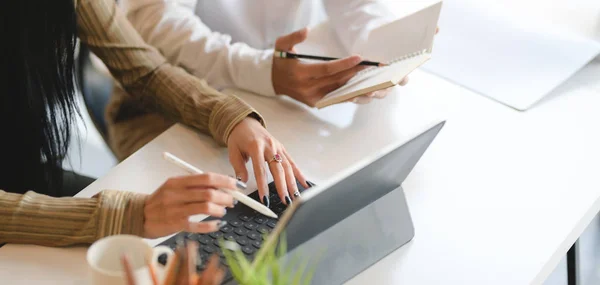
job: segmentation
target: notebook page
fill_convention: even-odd
[[[389,62],[401,57],[424,50],[431,50],[442,5],[442,2],[437,2],[413,13],[405,16],[395,21],[379,27],[371,31],[365,45],[359,49],[359,54],[366,58],[373,61],[384,62]]]
[[[294,47],[297,52],[302,54],[306,54],[342,58],[348,56],[348,53],[344,50],[335,33],[331,27],[328,21],[324,21],[316,26],[309,28],[307,39]]]
[[[378,68],[368,73],[359,74],[351,79],[349,82],[340,88],[331,92],[324,97],[321,101],[326,101],[354,92],[374,86],[385,84],[395,85],[411,72],[429,59],[431,56],[427,53],[407,59],[388,66]]]

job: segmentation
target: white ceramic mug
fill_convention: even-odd
[[[148,266],[148,262],[154,267],[158,280],[162,280],[162,275],[164,268],[157,260],[160,255],[165,254],[169,260],[173,254],[173,250],[165,246],[160,246],[153,248],[141,238],[133,235],[116,235],[103,238],[95,242],[87,251],[87,260],[91,273],[92,284],[97,285],[103,284],[120,285],[127,285],[122,263],[122,255],[127,255],[132,268],[137,285],[153,284]]]

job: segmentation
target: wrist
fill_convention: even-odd
[[[251,114],[256,113],[260,118],[260,116],[256,110],[239,98],[233,95],[228,95],[212,110],[209,120],[209,129],[212,136],[219,145],[223,146],[228,142],[228,138],[233,130],[240,122]]]
[[[251,113],[240,121],[234,126],[233,127],[230,133],[226,142],[227,145],[231,144],[230,143],[230,139],[236,131],[240,129],[241,128],[250,126],[254,124],[255,124],[264,128],[264,123],[262,117],[257,113]]]

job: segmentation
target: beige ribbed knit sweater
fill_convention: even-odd
[[[206,85],[206,82],[190,75],[180,68],[169,65],[159,52],[144,42],[117,7],[114,0],[79,0],[76,7],[79,38],[102,60],[124,89],[132,96],[136,96],[142,104],[159,112],[170,119],[182,122],[203,132],[211,134],[219,144],[224,144],[235,125],[249,115],[262,120],[256,111],[236,97],[224,95]],[[0,243],[27,243],[51,246],[62,246],[74,244],[86,244],[108,235],[119,234],[143,235],[143,207],[147,195],[118,191],[103,191],[94,198],[54,198],[30,192],[23,195],[9,193],[0,190]]]

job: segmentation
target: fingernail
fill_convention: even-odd
[[[292,204],[292,202],[289,196],[286,196],[285,199],[286,203],[288,206]]]
[[[236,185],[238,189],[244,190],[248,187],[247,186],[244,182],[238,180],[237,182],[236,180]]]
[[[264,195],[263,198],[263,204],[267,207],[271,206],[270,205],[270,201],[268,196],[266,195]]]
[[[219,221],[217,225],[219,229],[220,229],[227,224],[227,221],[223,220]]]
[[[223,216],[227,214],[227,210],[225,207],[224,210]]]
[[[238,204],[238,200],[236,198],[235,200],[234,198],[233,203],[234,206]]]
[[[356,64],[360,63],[362,60],[360,56],[355,55],[353,59],[353,62]]]

